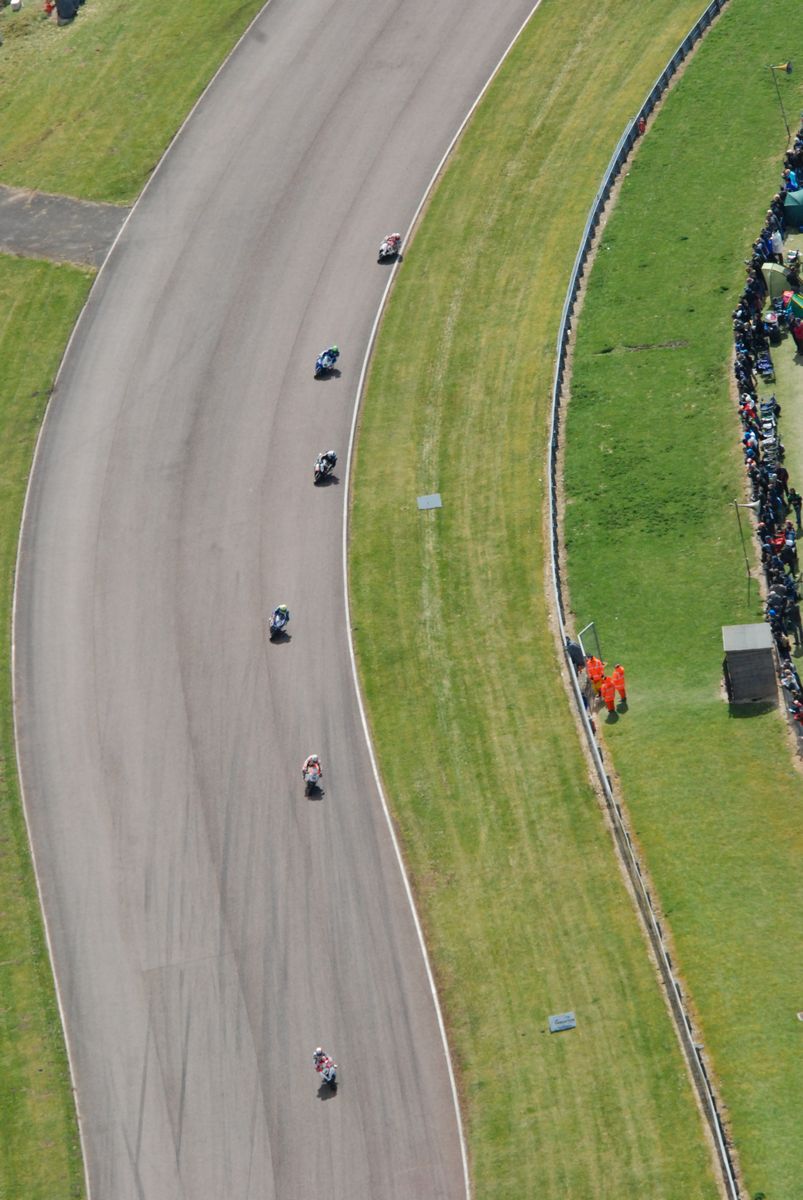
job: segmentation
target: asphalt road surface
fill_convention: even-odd
[[[273,0],[232,57],[171,149],[112,252],[69,349],[40,444],[24,525],[15,625],[18,738],[26,805],[68,1033],[93,1200],[308,1200],[439,1200],[464,1196],[460,1146],[445,1059],[423,961],[370,768],[349,667],[341,567],[342,476],[317,490],[311,483],[315,454],[330,445],[344,457],[358,373],[388,269],[376,264],[376,246],[390,228],[404,228],[451,136],[532,4],[521,0]],[[319,1090],[310,1055],[319,1042],[340,1062],[342,1083],[335,1096]],[[313,750],[324,758],[325,792],[316,800],[304,799],[299,764]],[[340,376],[313,381],[314,356],[332,340],[341,346]],[[291,606],[290,638],[269,644],[265,616],[280,601]]]

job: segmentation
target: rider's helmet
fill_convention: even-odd
[[[336,354],[340,354],[339,348],[336,344],[331,347],[332,351]]]
[[[316,1055],[314,1056],[320,1056],[323,1054],[322,1047],[318,1046],[315,1050],[314,1054]]]

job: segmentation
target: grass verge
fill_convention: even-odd
[[[800,1195],[800,1116],[803,1088],[798,1011],[803,993],[801,780],[794,769],[778,712],[729,711],[720,694],[722,650],[720,626],[762,620],[755,587],[747,608],[744,566],[732,501],[743,493],[738,419],[729,392],[730,318],[744,278],[743,264],[779,177],[785,134],[768,64],[796,57],[803,35],[794,24],[768,28],[759,5],[733,0],[640,147],[600,247],[579,325],[566,436],[566,536],[572,601],[580,622],[596,619],[606,657],[628,667],[630,712],[604,725],[631,816],[672,931],[681,969],[691,988],[710,1060],[717,1071],[749,1192],[784,1200]],[[792,114],[801,108],[801,84],[783,77],[784,101]]]
[[[18,528],[34,444],[64,344],[91,283],[91,274],[73,268],[0,256],[0,360],[3,369],[0,396],[0,437],[3,447],[0,474],[0,682],[0,1035],[0,1196],[13,1200],[56,1200],[84,1195],[80,1147],[60,1022],[18,792],[12,712],[9,635]]]
[[[196,98],[265,0],[194,0],[190,3],[158,3],[153,0],[90,0],[68,28],[42,18],[41,5],[32,4],[18,13],[0,9],[0,32],[6,40],[1,52],[0,108],[9,118],[4,120],[0,156],[0,179],[3,183],[94,200],[127,203],[136,197]]]
[[[428,934],[461,1075],[476,1192],[479,1197],[710,1197],[716,1194],[709,1156],[672,1026],[586,770],[559,671],[544,598],[544,467],[553,348],[566,281],[594,189],[621,130],[699,11],[699,3],[665,6],[608,0],[590,9],[546,0],[477,114],[435,195],[399,277],[379,338],[365,400],[355,468],[350,569],[356,648],[376,745]],[[575,1009],[579,1027],[559,1037],[546,1033],[547,1014]],[[419,513],[415,496],[438,490],[444,509]]]

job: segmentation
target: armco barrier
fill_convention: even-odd
[[[564,302],[558,335],[555,371],[553,383],[549,456],[549,501],[552,583],[562,643],[567,636],[560,570],[556,472],[560,426],[559,421],[567,350],[571,332],[572,315],[580,282],[598,224],[613,185],[638,136],[638,121],[650,114],[680,65],[728,0],[713,0],[679,47],[654,85],[642,106],[623,134],[614,152],[587,218]],[[702,1047],[697,1044],[654,908],[620,808],[615,799],[600,749],[584,704],[576,671],[567,654],[567,664],[579,713],[613,824],[618,847],[632,881],[643,918],[658,960],[686,1057],[714,1138],[726,1190],[730,1200],[740,1200],[741,1195],[716,1100],[702,1056]]]

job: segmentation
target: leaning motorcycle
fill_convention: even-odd
[[[390,259],[398,256],[401,246],[401,236],[398,234],[390,234],[381,243],[378,254],[378,261]]]
[[[331,475],[335,465],[333,461],[322,454],[316,458],[314,470],[314,483],[318,484],[320,480]]]
[[[336,362],[336,357],[327,351],[320,354],[316,360],[314,375],[315,379],[319,378],[333,370]]]
[[[289,621],[289,614],[276,611],[272,614],[269,624],[269,640],[274,641],[276,637],[280,635],[285,631]]]

